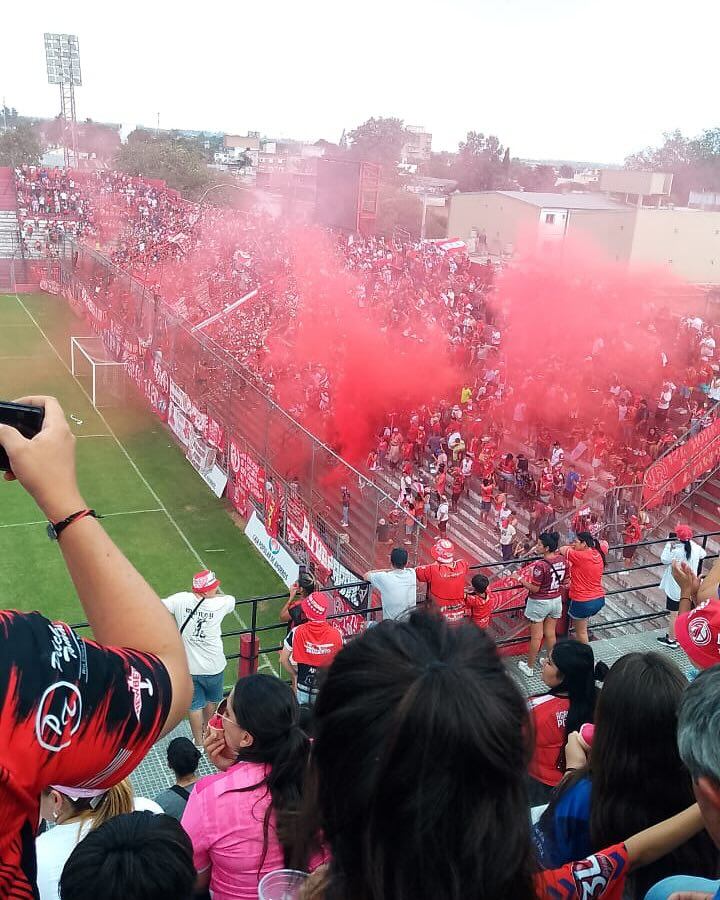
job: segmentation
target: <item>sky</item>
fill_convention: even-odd
[[[720,30],[719,0],[399,0],[267,0],[261,3],[209,4],[175,0],[125,0],[117,5],[83,0],[34,0],[30,6],[7,0],[1,19],[0,98],[23,114],[51,117],[59,112],[58,87],[46,84],[43,31],[78,34],[84,85],[76,90],[77,117],[154,127],[160,114],[160,127],[245,133],[250,129],[272,137],[334,140],[371,116],[395,116],[433,132],[433,150],[454,150],[469,130],[496,134],[515,157],[620,163],[630,152],[662,142],[662,132],[678,128],[690,136],[719,124],[715,39]]]

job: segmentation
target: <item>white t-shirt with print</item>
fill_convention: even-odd
[[[509,523],[508,524],[500,526],[500,541],[501,545],[507,545],[512,544],[514,538],[517,533],[515,527]]]
[[[236,599],[232,596],[223,594],[210,598],[204,598],[187,624],[182,634],[191,675],[214,675],[224,671],[226,663],[221,636],[221,628],[224,617],[234,609]],[[161,601],[175,618],[179,629],[182,626],[198,604],[200,598],[192,592],[180,592]]]

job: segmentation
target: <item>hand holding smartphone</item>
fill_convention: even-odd
[[[44,408],[37,406],[7,401],[0,401],[0,424],[8,425],[18,430],[23,437],[29,440],[35,437],[42,428],[44,417]],[[4,448],[0,445],[0,470],[7,471],[11,469],[7,453]]]
[[[75,439],[62,409],[56,398],[45,396],[21,397],[12,403],[4,402],[0,404],[0,446],[3,451],[5,470],[4,480],[17,480],[34,499],[40,509],[51,522],[59,522],[73,513],[86,507],[77,484],[75,461]]]

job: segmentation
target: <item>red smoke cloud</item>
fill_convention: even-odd
[[[681,384],[687,360],[673,343],[677,327],[660,311],[672,303],[672,298],[686,290],[671,274],[658,270],[628,270],[588,246],[565,243],[560,254],[524,253],[499,276],[494,300],[502,332],[501,355],[507,362],[507,382],[512,388],[512,406],[520,396],[527,401],[531,418],[552,425],[567,421],[567,409],[579,409],[581,421],[600,417],[602,401],[608,397],[606,388],[616,375],[620,383],[648,398],[652,403],[664,379],[669,378]],[[596,385],[603,389],[601,394],[591,389]],[[663,366],[662,353],[666,355],[668,364]]]
[[[297,337],[294,347],[280,346],[269,333],[270,358],[280,360],[289,352],[297,364],[309,363],[326,369],[331,397],[331,415],[311,415],[308,427],[328,442],[341,455],[353,464],[364,462],[379,427],[386,423],[391,412],[402,413],[441,397],[458,395],[463,375],[451,358],[446,334],[439,328],[426,328],[415,340],[388,326],[386,312],[360,306],[358,298],[359,279],[344,270],[340,255],[324,231],[306,228],[295,232],[293,238],[294,279],[298,292]],[[281,381],[276,383],[280,404],[291,406],[293,386]]]

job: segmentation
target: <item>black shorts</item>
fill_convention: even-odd
[[[670,612],[679,612],[680,601],[671,599],[670,597],[666,595],[666,610]]]

